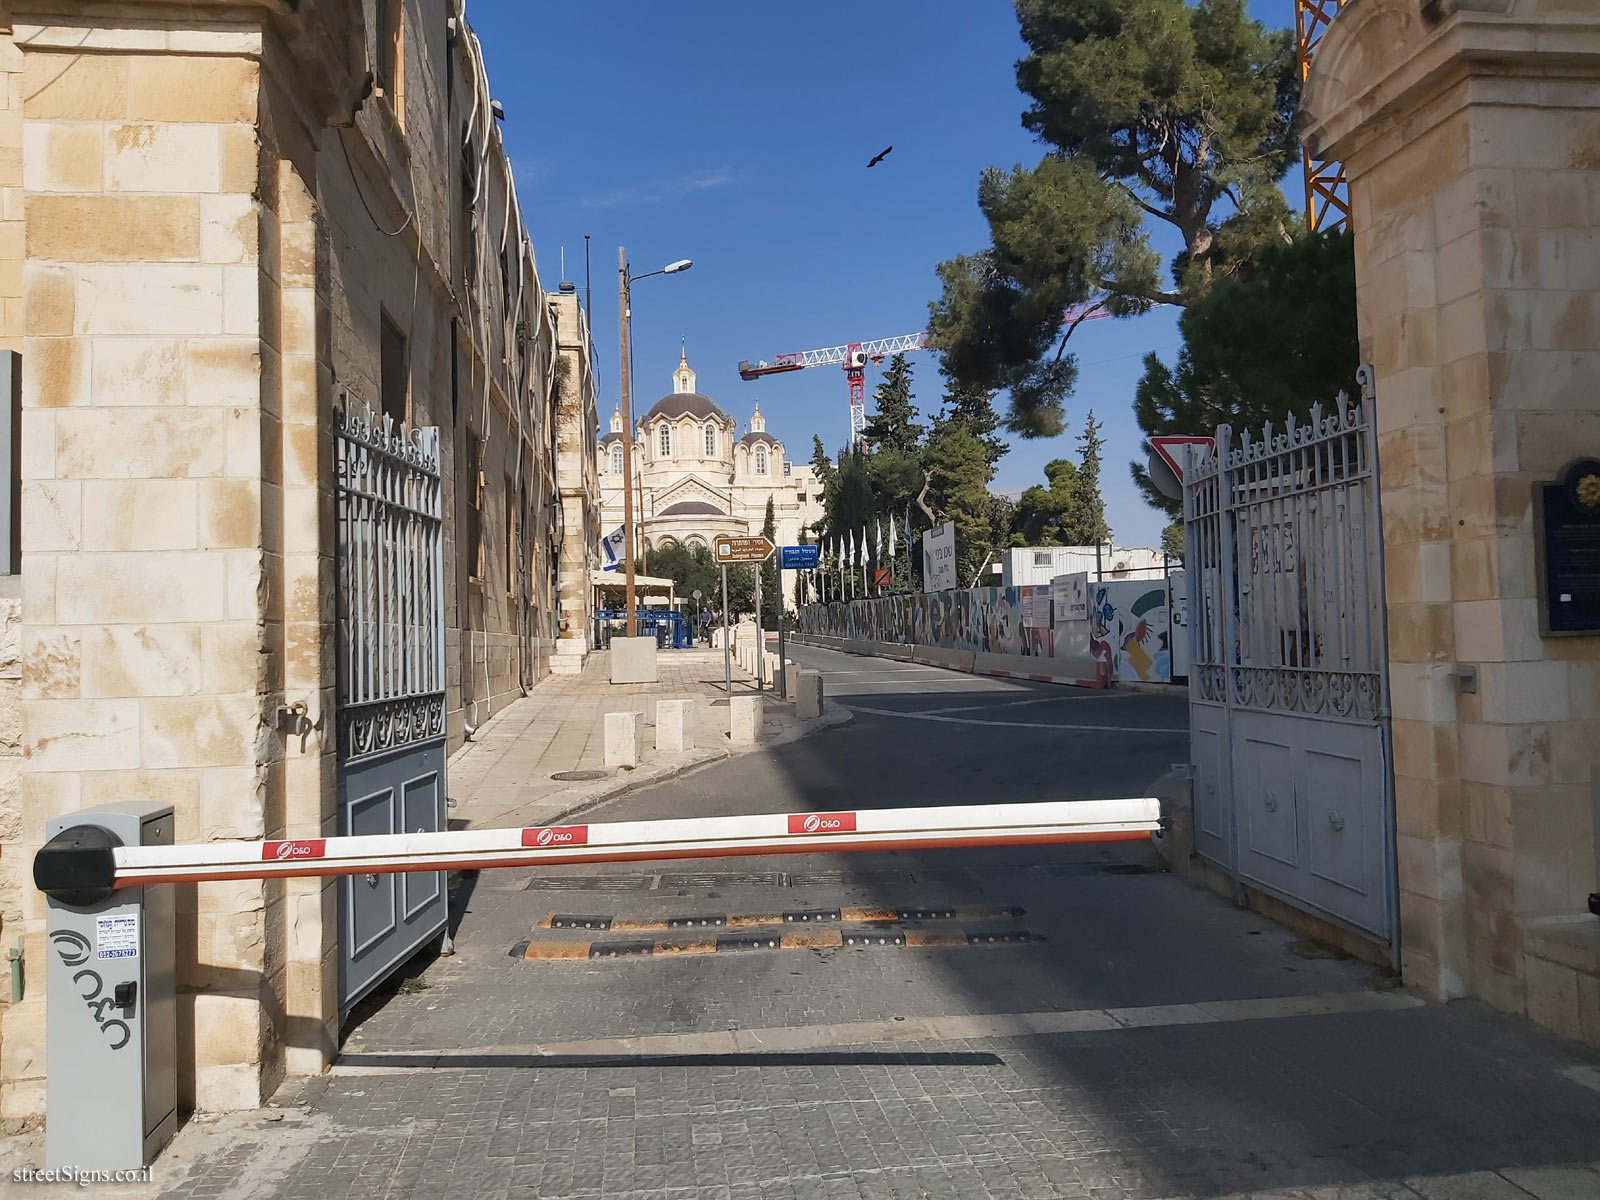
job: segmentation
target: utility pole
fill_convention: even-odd
[[[632,441],[629,327],[628,266],[624,247],[619,246],[618,254],[619,274],[619,288],[620,408],[623,427],[622,436],[625,543],[626,549],[625,577],[626,593],[626,636],[630,638],[637,636],[634,539],[634,513],[632,479]]]

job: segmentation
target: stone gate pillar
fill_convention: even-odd
[[[1567,1033],[1600,1042],[1600,922],[1582,911],[1596,881],[1590,775],[1600,756],[1600,636],[1541,637],[1532,492],[1578,456],[1600,457],[1600,9],[1593,0],[1349,0],[1323,39],[1304,95],[1302,132],[1314,156],[1344,160],[1350,184],[1363,353],[1376,367],[1390,640],[1402,954],[1407,982],[1435,996],[1475,995]]]

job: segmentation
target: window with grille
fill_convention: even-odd
[[[765,447],[758,446],[755,452],[755,472],[763,475],[767,473],[768,466],[767,453]]]
[[[714,457],[716,453],[716,430],[714,424],[707,423],[704,429],[704,437],[705,453],[707,457]]]
[[[623,470],[623,450],[620,443],[613,446],[611,453],[611,470],[613,474],[621,475]]]
[[[1047,567],[1051,565],[1052,561],[1052,555],[1048,552],[1035,552],[1033,558],[1035,567]]]
[[[663,421],[659,429],[658,442],[660,456],[666,458],[671,456],[671,427]]]

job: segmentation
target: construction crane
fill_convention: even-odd
[[[1342,162],[1315,160],[1302,149],[1306,202],[1305,218],[1311,233],[1349,225],[1349,216],[1347,188]],[[1294,0],[1296,59],[1300,83],[1304,84],[1318,45],[1328,26],[1347,0]]]
[[[858,342],[821,349],[776,355],[773,360],[756,362],[740,361],[738,368],[741,379],[748,381],[818,366],[834,365],[844,367],[849,388],[850,422],[850,445],[857,448],[862,444],[867,423],[865,409],[865,370],[868,363],[879,364],[887,357],[927,348],[927,332],[924,331],[890,338]],[[1100,319],[1112,315],[1096,304],[1070,308],[1062,323],[1075,325],[1084,321]]]
[[[851,446],[860,446],[865,433],[865,369],[867,362],[878,363],[888,356],[927,348],[925,332],[776,356],[771,362],[740,361],[739,374],[746,381],[816,366],[839,365],[845,370],[849,387]],[[1305,219],[1311,232],[1350,225],[1346,179],[1342,162],[1316,160],[1302,150],[1306,204]],[[1301,84],[1305,82],[1318,45],[1332,20],[1349,0],[1294,0],[1296,65]],[[1074,324],[1111,315],[1098,306],[1088,305],[1069,310],[1063,323]]]

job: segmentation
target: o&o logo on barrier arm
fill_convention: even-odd
[[[791,814],[788,818],[788,834],[807,834],[852,832],[856,831],[856,812],[831,812],[829,813]]]

